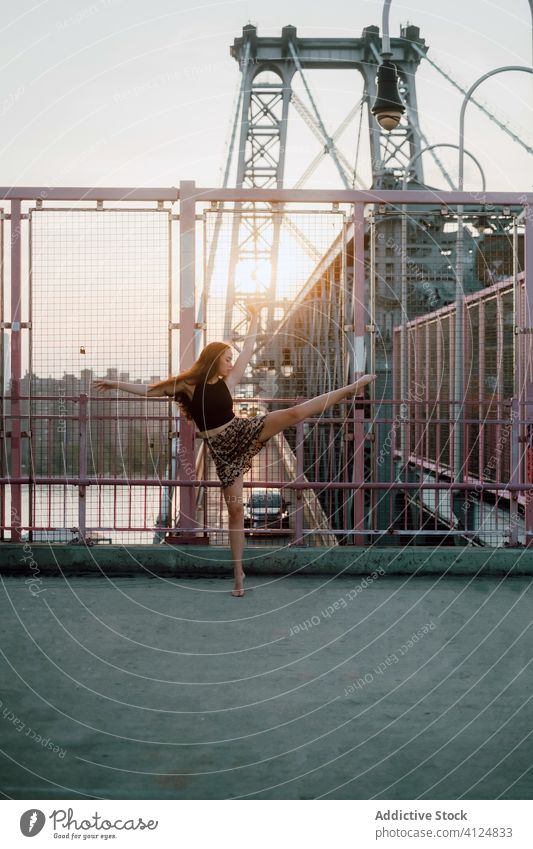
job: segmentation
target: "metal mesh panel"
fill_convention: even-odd
[[[205,257],[207,341],[223,337],[240,345],[246,325],[243,307],[247,301],[265,304],[254,360],[237,393],[245,400],[235,409],[238,415],[255,415],[280,406],[289,406],[299,398],[309,398],[342,385],[346,381],[344,329],[346,272],[344,232],[346,220],[341,212],[314,210],[246,210],[241,212],[205,212]],[[296,455],[299,443],[296,432],[289,430],[264,449],[244,481],[251,482],[288,481],[296,476]],[[322,436],[317,447],[307,434],[303,438],[308,466],[316,449],[321,461],[311,467],[316,480],[330,481],[340,474],[343,457],[334,447],[342,441],[337,425],[331,441]],[[299,500],[305,503],[303,529],[324,527],[340,511],[336,499],[307,493]],[[220,494],[216,491],[206,492],[205,516],[221,516]],[[265,540],[295,529],[292,519],[289,528],[263,528]],[[290,516],[296,502],[294,493],[288,501]],[[209,461],[205,470],[214,475]],[[325,536],[326,545],[335,541]]]
[[[465,368],[465,389],[463,411],[459,421],[454,420],[453,358],[455,326],[455,308],[422,322],[418,321],[408,325],[411,352],[409,376],[411,394],[415,380],[421,381],[421,372],[415,363],[428,362],[429,391],[423,390],[423,402],[408,403],[408,444],[410,460],[428,473],[426,480],[453,480],[457,473],[455,454],[455,438],[458,430],[463,441],[463,461],[460,480],[471,483],[475,496],[465,490],[460,497],[464,503],[461,509],[468,518],[465,528],[478,528],[480,539],[489,544],[502,544],[509,536],[509,498],[481,491],[476,484],[493,482],[501,485],[501,490],[510,482],[513,469],[511,460],[512,442],[518,435],[512,431],[510,399],[513,393],[513,310],[512,283],[508,283],[506,287],[480,294],[468,304],[465,326],[465,362],[457,366]],[[451,501],[435,493],[425,497],[425,504],[441,522],[455,524],[457,510],[453,511]],[[444,377],[439,388],[438,378],[440,373]]]
[[[342,383],[344,367],[343,327],[344,323],[345,248],[342,238],[345,224],[343,213],[308,210],[272,212],[262,210],[255,212],[205,212],[205,251],[207,315],[207,341],[223,338],[240,345],[246,325],[244,306],[247,301],[264,304],[253,371],[241,385],[242,394],[287,397],[308,397]],[[251,234],[246,249],[237,254],[235,246],[237,235],[244,227]],[[274,241],[278,248],[273,252],[271,247]]]
[[[60,480],[80,473],[80,453],[85,453],[87,474],[130,479],[168,475],[168,425],[165,421],[166,404],[111,392],[105,398],[94,391],[90,382],[97,377],[139,383],[166,377],[169,367],[169,220],[168,211],[121,209],[81,210],[44,209],[30,212],[31,257],[31,337],[30,374],[27,387],[32,397],[32,466],[35,473],[57,478],[59,483],[32,500],[35,526],[77,524],[77,517],[65,510],[65,491]],[[111,527],[132,528],[155,524],[158,513],[155,507],[146,512],[146,493],[143,487],[126,488],[114,494]],[[72,398],[82,393],[90,394],[86,438],[82,444],[77,418],[80,413],[78,401]],[[113,536],[114,541],[142,539],[131,534]],[[42,395],[55,395],[55,400],[37,400]],[[151,503],[160,497],[155,491],[150,494]],[[87,499],[89,505],[94,501],[92,492]]]

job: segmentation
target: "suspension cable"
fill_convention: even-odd
[[[533,149],[506,125],[502,122],[494,115],[481,103],[472,97],[470,101],[476,105],[483,113],[501,129],[509,135],[512,139],[523,147],[528,153],[533,154]],[[465,96],[468,90],[458,83],[438,65],[427,56],[416,43],[412,42],[412,46],[419,54],[423,58],[433,67],[458,90]]]
[[[365,83],[360,103],[359,122],[357,137],[355,160],[353,169],[352,182],[352,188],[355,188],[357,177],[358,166],[360,147],[363,117],[363,108],[368,96],[367,88]]]

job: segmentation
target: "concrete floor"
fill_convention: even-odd
[[[188,799],[372,799],[531,799],[533,795],[531,583],[528,577],[385,576],[366,583],[363,576],[248,576],[246,597],[231,598],[229,578],[123,577],[45,577],[33,596],[26,577],[1,576],[0,790],[9,798]]]

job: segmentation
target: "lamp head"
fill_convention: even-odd
[[[388,60],[384,60],[378,69],[377,78],[377,92],[376,99],[371,111],[375,115],[378,122],[383,129],[389,131],[395,128],[399,123],[402,115],[405,111],[405,107],[401,101],[398,90],[398,77],[395,64]]]

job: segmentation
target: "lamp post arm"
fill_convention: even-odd
[[[532,45],[533,43],[533,0],[529,0],[529,3],[531,15],[531,27]],[[533,48],[532,50],[532,58],[533,56]]]
[[[449,143],[436,143],[425,147],[413,156],[410,160],[404,172],[403,184],[403,188],[406,189],[408,175],[413,165],[421,155],[437,147],[444,147],[456,149],[460,149],[457,144]],[[471,158],[478,168],[482,179],[482,191],[486,191],[486,181],[485,174],[481,165],[477,158],[468,150],[464,150],[463,153]]]
[[[381,55],[383,58],[387,58],[391,56],[390,40],[389,33],[389,17],[391,0],[385,0],[382,15],[382,42]],[[533,0],[530,0],[530,3],[533,2]]]
[[[481,76],[470,88],[466,93],[462,104],[460,114],[459,137],[459,191],[463,191],[464,163],[464,124],[466,107],[473,93],[481,83],[490,77],[503,72],[512,71],[518,71],[533,74],[533,68],[522,66],[503,66],[492,70]]]

